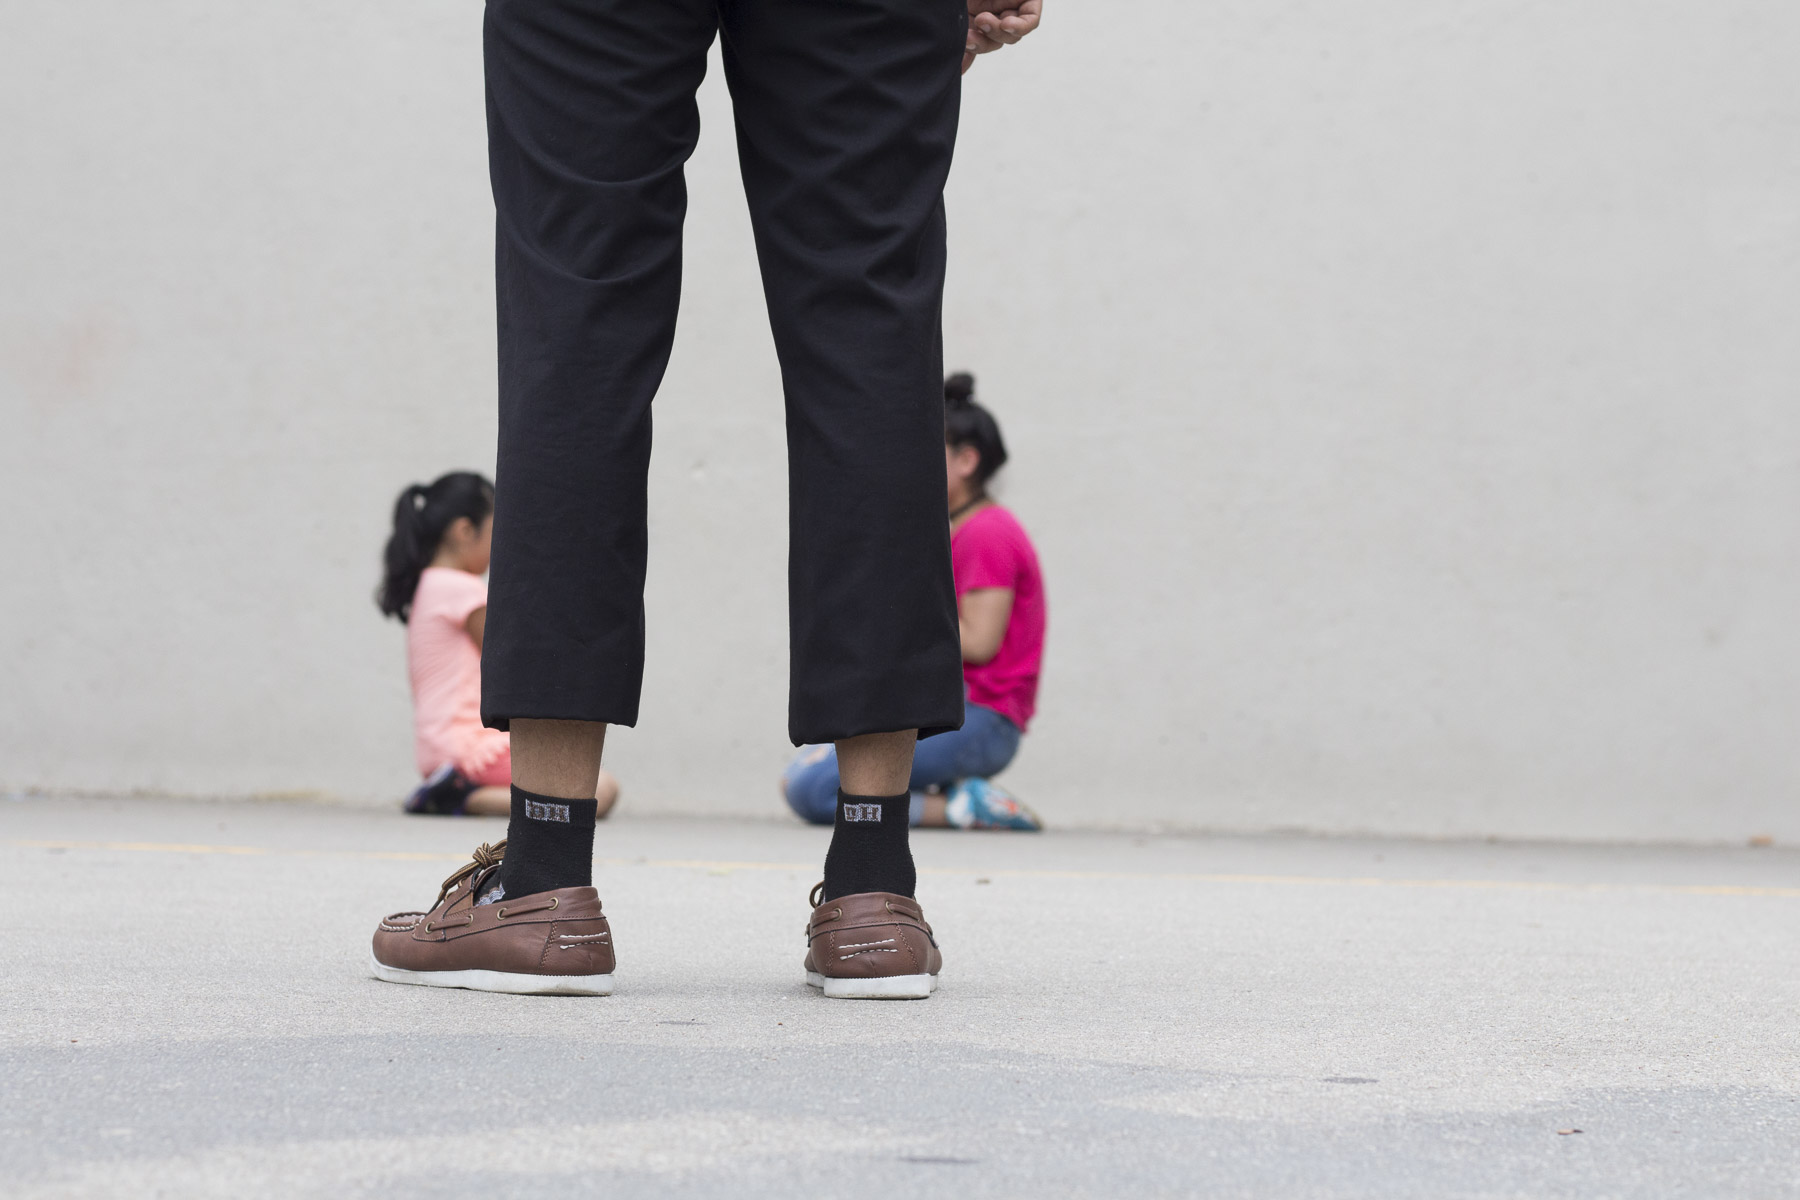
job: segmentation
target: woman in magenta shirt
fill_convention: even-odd
[[[962,729],[922,740],[917,746],[911,780],[913,824],[969,828],[1040,829],[1039,818],[991,780],[1012,761],[1034,712],[1046,626],[1046,602],[1039,562],[1029,538],[1013,514],[987,497],[986,485],[1008,456],[995,418],[973,398],[974,379],[959,373],[945,382],[947,494],[966,688],[965,720]],[[834,822],[839,777],[834,746],[803,746],[783,776],[783,795],[796,813],[814,824]]]

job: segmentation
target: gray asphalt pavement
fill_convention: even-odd
[[[369,935],[382,913],[424,906],[474,843],[503,837],[503,824],[284,804],[23,798],[0,801],[6,911],[0,930],[0,1193],[13,1196],[755,1196],[1662,1197],[1800,1197],[1800,855],[1795,850],[1595,847],[1331,839],[919,833],[920,895],[947,955],[942,989],[928,1002],[825,1001],[802,984],[802,929],[827,834],[789,824],[634,818],[628,808],[600,829],[597,876],[619,947],[618,993],[608,998],[513,997],[379,984],[365,975]]]

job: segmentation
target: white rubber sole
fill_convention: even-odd
[[[850,978],[828,978],[816,972],[807,972],[807,985],[820,989],[825,997],[851,999],[926,999],[937,987],[937,976],[925,974],[858,979]]]
[[[386,982],[515,994],[610,996],[613,986],[613,975],[607,974],[582,976],[525,974],[474,969],[455,971],[413,971],[388,966],[371,957],[370,964],[373,977]]]

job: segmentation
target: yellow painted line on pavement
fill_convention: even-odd
[[[146,852],[210,854],[245,855],[265,855],[273,852],[265,848],[242,846],[206,844],[139,842],[90,842],[23,840],[7,840],[7,845],[29,848],[62,849],[98,849]]]
[[[1770,896],[1800,899],[1800,887],[1741,885],[1689,885],[1581,883],[1546,881],[1419,879],[1380,877],[1321,877],[1292,875],[1165,872],[1121,872],[1043,869],[992,869],[919,867],[919,874],[1005,878],[1059,879],[1094,881],[1142,880],[1146,879],[1210,883],[1303,886],[1374,887],[1546,891],[1664,891],[1687,894]],[[603,859],[595,861],[608,865],[637,865],[718,871],[745,870],[818,871],[813,865],[719,860],[655,860]]]
[[[1249,885],[1575,892],[1657,892],[1691,895],[1764,897],[1800,899],[1800,886],[1644,884],[1472,879],[1415,879],[1369,876],[1340,877],[1273,874],[1100,871],[1041,869],[920,868],[921,875],[1091,881],[1162,881]],[[22,848],[289,857],[321,857],[383,861],[468,863],[467,853],[325,850],[273,850],[265,847],[179,843],[5,839],[0,846]],[[726,872],[741,870],[817,873],[815,864],[728,860],[615,858],[598,858],[595,864],[610,867],[648,866],[653,868]]]
[[[266,855],[284,857],[330,857],[404,861],[469,861],[469,855],[426,852],[388,852],[277,850],[260,847],[209,844],[96,841],[73,841],[11,839],[0,842],[2,846],[70,850],[97,850],[167,853],[239,855]]]

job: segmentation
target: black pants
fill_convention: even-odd
[[[961,662],[944,501],[941,316],[945,239],[942,193],[956,139],[965,0],[488,0],[485,31],[491,177],[497,210],[500,417],[494,545],[483,661],[483,720],[501,729],[514,717],[635,723],[643,670],[646,489],[653,398],[668,362],[679,296],[685,164],[699,133],[695,96],[714,34],[722,36],[742,170],[785,391],[790,474],[790,736],[796,744],[916,727],[930,733],[962,724]]]

